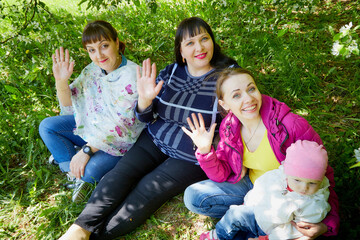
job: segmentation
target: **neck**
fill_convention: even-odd
[[[208,65],[199,69],[193,68],[192,66],[188,65],[187,65],[189,73],[193,76],[197,76],[195,77],[201,76],[207,73],[211,70],[213,69],[211,65]]]
[[[257,118],[246,121],[242,121],[242,124],[245,129],[250,133],[251,133],[251,134],[255,132],[257,128],[258,128],[261,121],[261,117],[260,114]]]

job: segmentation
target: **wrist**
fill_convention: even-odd
[[[67,83],[65,84],[59,84],[57,81],[55,85],[57,91],[69,91],[70,89],[69,85]]]
[[[90,157],[91,157],[95,154],[94,153],[91,148],[91,147],[85,144],[82,148],[82,152]]]
[[[138,112],[142,112],[152,104],[152,100],[150,101],[139,98],[138,101],[137,108]]]

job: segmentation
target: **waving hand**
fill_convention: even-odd
[[[157,85],[156,82],[156,64],[154,63],[151,65],[150,59],[147,59],[143,61],[142,73],[140,73],[140,68],[138,65],[137,70],[137,88],[139,96],[138,99],[138,111],[141,112],[145,110],[152,103],[153,99],[157,96],[161,89],[164,81],[160,81]]]
[[[198,148],[199,152],[203,154],[209,153],[211,150],[211,145],[213,140],[216,124],[216,123],[212,124],[208,132],[207,130],[206,130],[203,117],[199,112],[198,115],[199,121],[197,118],[195,114],[193,112],[192,117],[192,122],[189,116],[187,119],[187,121],[191,130],[191,131],[187,129],[184,127],[182,127],[182,130],[191,138],[194,143]]]

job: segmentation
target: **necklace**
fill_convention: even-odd
[[[249,140],[244,143],[247,145],[248,145],[248,144],[252,139],[256,132],[259,126],[261,121],[261,116],[257,126],[255,130],[249,139]]]

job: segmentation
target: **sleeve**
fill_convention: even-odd
[[[221,150],[222,143],[221,139],[218,145],[218,149],[215,153],[215,151],[214,147],[212,147],[210,153],[205,154],[201,154],[198,150],[194,153],[201,167],[208,177],[210,179],[216,182],[225,182],[229,177],[232,171],[229,165],[226,161],[222,160],[221,159],[221,155],[222,157]]]
[[[329,189],[330,195],[328,201],[331,207],[330,211],[322,222],[328,227],[328,232],[325,233],[324,236],[333,236],[337,235],[339,228],[340,220],[338,210],[338,199],[337,195],[334,190],[335,185],[334,176],[334,172],[332,168],[328,166],[325,176],[329,179],[330,185]],[[311,126],[305,119],[301,117],[296,115],[298,117],[294,121],[292,132],[292,138],[289,144],[299,139],[304,140],[314,141],[320,144],[323,144],[321,138]]]

